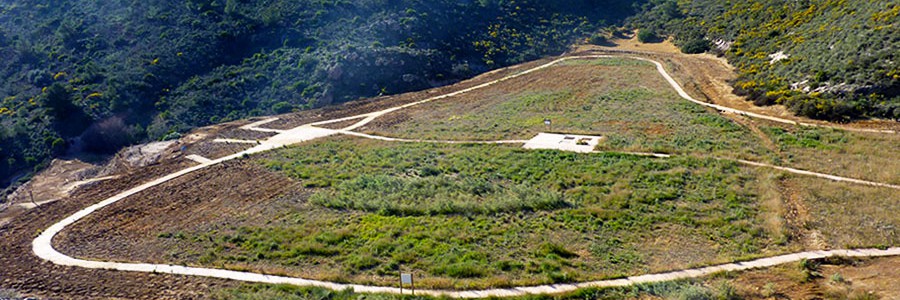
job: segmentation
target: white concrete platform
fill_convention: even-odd
[[[540,133],[524,144],[524,148],[529,149],[549,149],[585,153],[593,152],[595,148],[603,138],[602,136],[594,136],[578,135],[545,133]]]

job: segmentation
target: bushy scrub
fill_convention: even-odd
[[[340,281],[389,285],[400,271],[417,273],[420,286],[451,288],[496,287],[513,285],[581,281],[670,269],[674,266],[653,264],[660,256],[679,265],[710,263],[710,258],[742,257],[772,247],[766,233],[757,224],[758,209],[754,201],[754,175],[732,162],[685,157],[668,160],[616,154],[581,154],[553,151],[531,151],[512,146],[488,145],[400,144],[344,137],[327,139],[265,155],[258,161],[270,169],[296,178],[306,189],[282,200],[291,206],[263,225],[226,227],[185,237],[207,250],[201,256],[201,264],[236,264],[249,268],[275,265],[288,274],[326,273]],[[691,245],[696,254],[672,256],[670,246],[653,241],[672,238]]]
[[[815,1],[807,2],[764,0],[755,0],[734,2],[713,0],[685,1],[666,0],[645,6],[643,12],[631,19],[632,27],[649,28],[675,37],[675,43],[686,53],[699,53],[711,48],[711,40],[717,44],[714,51],[724,55],[735,68],[739,75],[733,83],[736,93],[747,96],[758,105],[784,104],[796,114],[808,117],[843,122],[869,117],[900,120],[900,71],[895,64],[899,51],[895,37],[899,35],[898,18],[900,7],[895,1],[887,0],[868,1]],[[641,30],[637,38],[641,39],[646,30]]]
[[[386,215],[406,216],[411,215],[462,214],[478,213],[484,214],[522,210],[533,211],[568,207],[573,205],[563,200],[562,194],[523,185],[496,183],[480,178],[444,175],[443,174],[423,178],[409,177],[394,177],[382,175],[364,175],[342,183],[330,191],[317,193],[309,199],[313,203],[336,209],[356,209]]]

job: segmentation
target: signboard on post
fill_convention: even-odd
[[[548,125],[548,130],[551,131],[552,131],[552,123],[551,119],[547,118],[545,120],[544,118],[544,123],[547,127]]]
[[[411,288],[412,294],[413,295],[415,294],[415,290],[414,287],[412,274],[406,273],[401,273],[401,285],[400,283],[401,295],[402,295],[403,284],[407,284]]]

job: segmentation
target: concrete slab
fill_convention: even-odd
[[[595,136],[579,135],[546,133],[540,133],[524,144],[524,148],[529,149],[550,149],[583,153],[591,153],[603,138],[602,136]]]

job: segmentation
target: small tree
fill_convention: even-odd
[[[121,117],[115,116],[98,122],[92,125],[82,134],[81,138],[84,143],[84,149],[91,152],[98,153],[113,153],[122,147],[132,143],[140,139],[143,134],[143,128],[136,126],[128,126]]]
[[[638,35],[638,40],[643,43],[655,43],[660,41],[659,37],[655,31],[651,29],[640,29]]]
[[[711,48],[711,44],[708,40],[701,38],[696,38],[683,42],[680,46],[682,53],[693,54],[703,53],[707,51]]]
[[[66,137],[77,135],[89,125],[89,117],[84,113],[82,109],[74,104],[71,92],[71,87],[59,83],[55,83],[45,89],[45,93],[42,96],[42,104],[47,109],[49,114],[54,118],[54,126],[56,130]]]
[[[282,114],[290,112],[293,110],[293,107],[290,103],[286,102],[277,102],[279,103],[274,104],[272,108],[273,111],[278,114]]]
[[[607,43],[607,38],[603,35],[598,33],[594,33],[588,40],[589,43],[593,45],[603,45]]]

